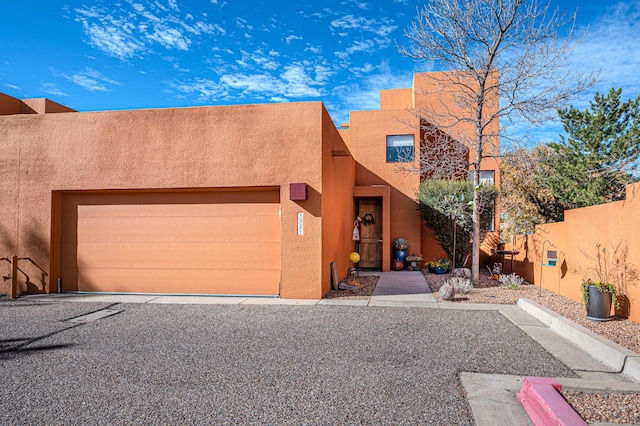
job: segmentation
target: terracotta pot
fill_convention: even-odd
[[[403,270],[404,266],[403,262],[399,260],[395,260],[393,264],[393,269],[397,271],[399,271]]]

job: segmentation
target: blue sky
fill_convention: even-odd
[[[378,107],[380,89],[410,87],[413,71],[430,71],[425,65],[398,55],[396,43],[404,43],[403,31],[414,18],[421,1],[411,0],[360,1],[312,0],[305,1],[161,0],[77,1],[32,0],[28,2],[4,1],[0,5],[0,91],[19,98],[46,97],[81,111],[296,101],[323,101],[336,124],[348,121],[349,110],[374,109]],[[640,52],[638,38],[640,31],[640,0],[626,0],[621,2],[552,0],[552,4],[572,12],[578,7],[578,31],[589,27],[589,35],[570,60],[575,70],[585,72],[601,67],[603,79],[594,90],[605,92],[612,87],[623,87],[623,98],[640,95]],[[556,139],[559,131],[557,123],[533,130],[537,140]],[[575,106],[587,106],[594,92],[574,101]]]

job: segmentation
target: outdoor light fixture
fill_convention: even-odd
[[[290,183],[290,200],[295,201],[303,201],[307,200],[307,183]]]

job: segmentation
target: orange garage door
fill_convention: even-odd
[[[169,293],[278,295],[280,276],[280,208],[278,190],[237,190],[233,191],[171,192],[63,193],[62,202],[60,249],[60,269],[63,291]]]

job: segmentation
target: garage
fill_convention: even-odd
[[[281,230],[279,189],[275,188],[261,189],[228,189],[230,190],[61,192],[58,234],[62,291],[159,293],[170,294],[278,295],[280,282]]]

